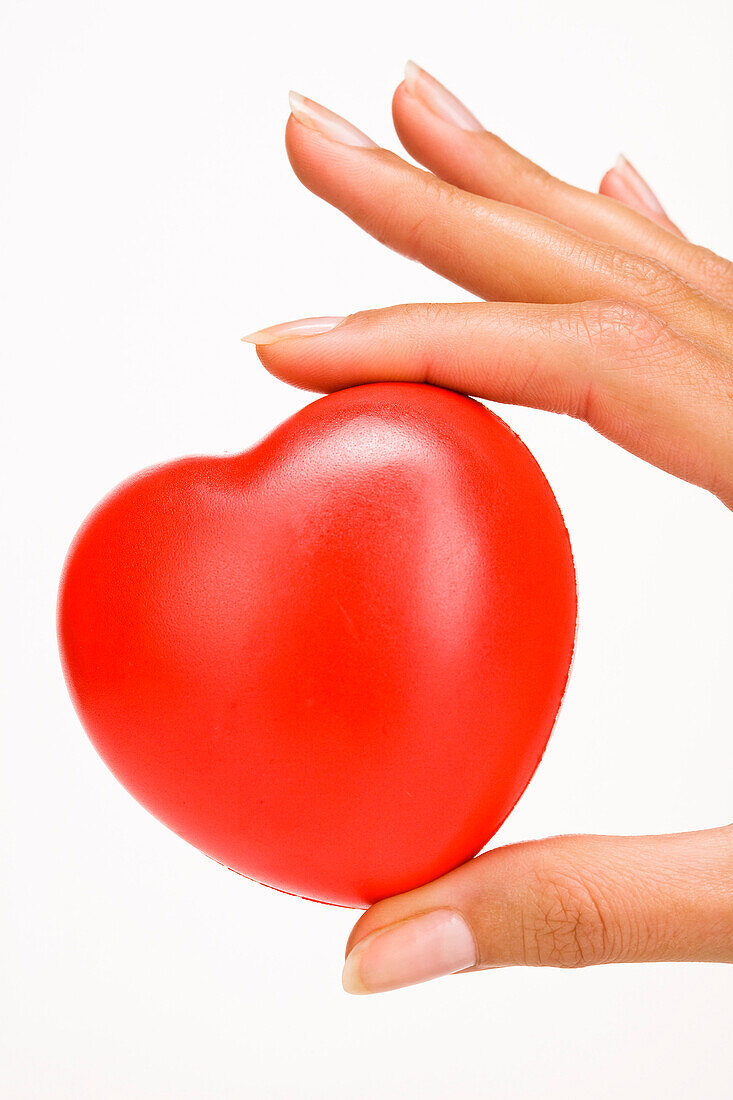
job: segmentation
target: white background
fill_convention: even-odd
[[[190,452],[241,451],[311,398],[268,377],[240,335],[262,325],[309,314],[337,314],[397,301],[460,299],[464,294],[378,245],[298,185],[282,148],[289,86],[335,107],[384,144],[395,146],[388,102],[409,55],[452,86],[492,129],[556,173],[592,189],[621,149],[637,164],[690,236],[733,255],[730,47],[733,19],[729,2],[500,3],[316,0],[312,3],[4,2],[0,15],[2,326],[3,568],[3,794],[1,1095],[8,1100],[218,1100],[269,1097],[722,1098],[730,1095],[730,970],[710,965],[631,966],[572,972],[507,970],[456,978],[380,997],[351,999],[339,988],[342,951],[354,914],[281,896],[227,872],[170,833],[134,803],[96,757],[75,717],[60,674],[54,636],[54,595],[66,547],[86,511],[113,485],[139,467]],[[573,540],[580,585],[580,630],[571,686],[544,764],[499,838],[500,842],[571,831],[655,832],[719,825],[730,819],[731,516],[713,497],[642,464],[576,422],[511,407],[502,413],[530,445],[555,488]]]

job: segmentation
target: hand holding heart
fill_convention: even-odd
[[[322,392],[381,379],[425,381],[499,401],[529,405],[579,417],[627,450],[712,492],[733,508],[733,264],[685,239],[637,172],[623,158],[604,178],[597,196],[555,179],[488,132],[458,100],[426,73],[411,64],[393,99],[394,126],[406,150],[429,171],[423,173],[315,103],[295,96],[286,136],[289,158],[300,181],[385,244],[423,263],[486,301],[461,305],[410,305],[275,327],[253,335],[262,363],[279,378]],[[349,941],[344,983],[351,992],[377,992],[459,970],[519,964],[565,966],[664,959],[733,961],[733,826],[693,834],[639,838],[582,837],[560,838],[490,851],[422,888],[376,904],[358,922]]]
[[[352,906],[373,903],[353,928],[343,982],[351,993],[379,992],[455,972],[509,965],[574,966],[611,962],[670,960],[733,961],[733,827],[658,837],[564,837],[498,849],[471,859],[510,811],[542,754],[562,693],[572,648],[575,608],[572,558],[555,500],[532,458],[500,420],[455,391],[574,415],[639,456],[714,493],[733,508],[733,265],[685,239],[629,162],[620,161],[593,196],[552,178],[491,134],[435,79],[411,64],[393,102],[396,132],[426,173],[382,149],[349,123],[309,100],[294,95],[286,138],[291,163],[301,181],[380,240],[448,277],[485,301],[456,305],[415,305],[293,322],[251,334],[263,364],[280,379],[332,395],[307,407],[251,451],[231,459],[187,459],[145,472],[116,490],[87,520],[68,559],[60,603],[60,634],[67,675],[81,716],[102,755],[135,796],[175,830],[230,867],[284,890]]]

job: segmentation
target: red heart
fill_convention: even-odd
[[[576,599],[571,546],[554,496],[532,455],[512,431],[482,405],[455,393],[416,384],[374,384],[334,393],[305,407],[252,449],[234,457],[188,457],[141,472],[113,491],[87,518],[70,551],[60,589],[59,632],[64,670],[81,720],[102,757],[133,796],[178,834],[235,871],[284,891],[356,908],[431,880],[475,854],[496,831],[526,786],[544,750],[563,694],[574,642]]]

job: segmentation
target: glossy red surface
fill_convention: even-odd
[[[86,519],[68,555],[59,596],[59,636],[65,673],[79,715],[96,748],[127,790],[165,824],[213,858],[249,877],[298,895],[357,907],[428,881],[473,855],[491,837],[516,802],[542,755],[561,700],[573,649],[576,611],[575,580],[569,540],[554,496],[534,459],[513,432],[482,405],[455,393],[416,384],[376,384],[347,390],[314,401],[241,456],[185,458],[141,472],[114,490]]]

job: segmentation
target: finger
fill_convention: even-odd
[[[460,971],[520,965],[573,968],[606,963],[666,961],[704,961],[733,962],[733,827],[695,833],[644,837],[573,836],[509,846],[481,855],[438,880],[417,890],[377,903],[360,918],[349,938],[343,988],[352,993],[382,992]]]
[[[485,130],[456,98],[428,74],[410,62],[406,71],[406,80],[396,90],[393,101],[393,117],[398,136],[411,156],[444,180],[468,192],[530,210],[561,223],[586,236],[660,262],[699,289],[726,302],[733,303],[733,265],[708,250],[687,242],[678,231],[671,232],[637,210],[616,201],[629,195],[628,185],[623,196],[604,197],[572,186],[550,175],[491,133]]]
[[[464,192],[412,166],[388,151],[364,146],[364,135],[330,114],[311,101],[296,102],[286,130],[287,149],[296,174],[307,187],[343,211],[383,243],[423,263],[483,298],[558,303],[597,298],[612,298],[636,302],[672,322],[686,334],[707,342],[724,338],[733,326],[730,312],[693,289],[658,262],[590,240],[538,214]]]
[[[669,218],[654,193],[643,178],[624,156],[619,156],[615,165],[604,176],[599,187],[599,194],[612,198],[641,213],[668,231],[682,238],[684,236],[679,229]]]
[[[565,306],[523,305],[514,303],[416,304],[356,314],[348,318],[315,318],[261,331],[244,338],[256,344],[261,361],[275,376],[308,389],[328,391],[380,380],[426,382],[493,400],[533,406],[578,417],[638,456],[718,494],[727,504],[733,498],[733,444],[729,428],[733,402],[722,365],[649,312],[623,302],[590,302]]]

